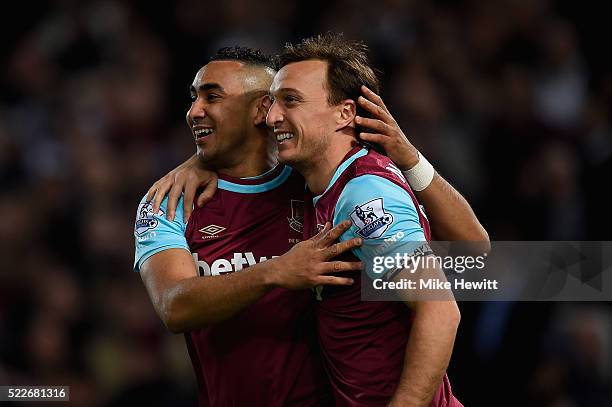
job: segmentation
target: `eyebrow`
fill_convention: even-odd
[[[304,95],[298,90],[294,88],[281,88],[274,92],[269,92],[272,94],[279,94],[290,93],[294,93],[301,97]]]
[[[205,84],[200,84],[197,89],[202,92],[208,92],[206,91],[216,90],[225,93],[225,92],[224,88],[220,85],[216,83],[203,83]],[[196,88],[192,85],[190,87],[190,92],[195,92]]]

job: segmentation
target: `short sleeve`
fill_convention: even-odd
[[[338,200],[335,211],[333,221],[334,225],[349,218],[352,223],[351,228],[340,237],[341,242],[356,237],[362,238],[364,242],[360,248],[354,249],[355,255],[366,264],[366,270],[375,256],[393,256],[414,253],[416,248],[426,242],[424,231],[420,223],[419,216],[413,200],[408,192],[388,179],[376,175],[368,174],[353,179],[347,183]]]
[[[183,196],[179,199],[176,210],[176,215],[174,221],[169,221],[165,216],[167,209],[168,198],[167,197],[162,201],[159,212],[155,214],[152,211],[152,204],[146,201],[145,195],[138,206],[134,230],[135,244],[135,250],[134,271],[139,272],[142,265],[147,259],[153,255],[162,251],[174,248],[182,248],[189,251],[189,247],[185,235],[186,225],[183,221]]]

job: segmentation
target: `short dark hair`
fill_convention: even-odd
[[[346,99],[356,100],[362,94],[361,86],[365,85],[376,93],[380,93],[380,84],[376,74],[370,66],[367,54],[368,48],[365,42],[346,40],[341,33],[326,32],[303,40],[297,44],[287,43],[279,58],[279,69],[291,63],[309,60],[322,60],[327,62],[328,66],[327,77],[328,101],[329,105],[336,105]],[[358,114],[364,114],[358,105]]]
[[[237,61],[241,62],[247,65],[265,67],[277,70],[277,57],[263,53],[260,49],[256,50],[248,47],[233,46],[235,47],[224,47],[219,49],[214,55],[210,57],[209,62],[226,60]]]

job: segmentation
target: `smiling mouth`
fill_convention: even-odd
[[[214,132],[214,129],[212,128],[201,128],[193,131],[196,140],[197,140],[201,139],[210,135]]]
[[[289,132],[283,132],[281,133],[277,133],[275,134],[277,142],[280,143],[293,138],[294,136],[294,134]]]

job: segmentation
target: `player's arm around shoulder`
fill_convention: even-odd
[[[470,245],[470,249],[481,253],[490,251],[490,243],[488,234],[479,221],[466,199],[438,173],[410,142],[386,106],[381,97],[363,85],[362,90],[363,96],[359,97],[358,102],[371,116],[371,118],[357,116],[355,120],[357,124],[371,131],[360,133],[360,137],[366,141],[376,143],[382,147],[393,162],[402,170],[413,190],[431,218],[431,225],[433,236],[438,240],[480,242]]]

